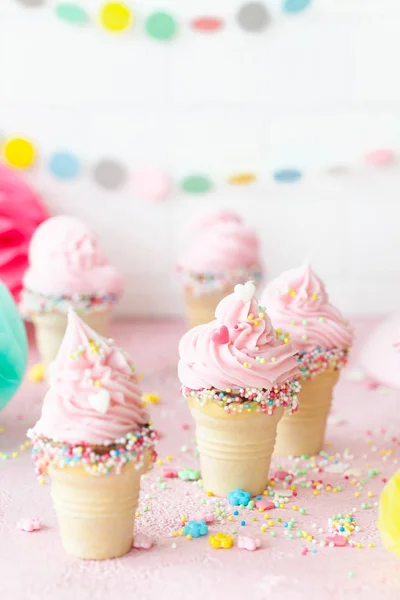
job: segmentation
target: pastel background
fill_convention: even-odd
[[[399,0],[314,0],[306,11],[293,15],[283,14],[280,0],[265,0],[272,18],[269,26],[261,33],[247,33],[236,24],[235,15],[243,3],[232,0],[126,1],[136,15],[135,27],[124,35],[110,35],[93,22],[83,27],[68,25],[56,17],[52,0],[37,8],[27,8],[15,0],[0,0],[0,133],[4,136],[21,134],[33,140],[39,151],[38,163],[23,175],[40,191],[52,214],[64,212],[79,216],[93,226],[110,257],[126,275],[127,290],[119,310],[125,314],[179,315],[182,309],[174,269],[181,245],[178,233],[188,220],[209,207],[226,206],[238,210],[262,237],[263,255],[270,277],[309,258],[326,282],[333,301],[348,314],[378,314],[398,309],[400,302],[400,275],[398,251],[400,171],[398,165],[368,166],[363,158],[370,152],[384,147],[397,151],[400,132],[400,87],[398,75],[400,4]],[[163,169],[174,183],[167,199],[153,204],[135,194],[130,177],[119,191],[106,191],[93,181],[92,166],[106,157],[120,161],[130,173],[148,164]],[[175,39],[160,43],[147,37],[142,23],[148,14],[160,8],[175,16],[179,27]],[[54,178],[47,166],[51,154],[64,149],[80,157],[80,176],[67,183]],[[211,178],[215,187],[204,195],[184,193],[178,185],[183,176],[202,172]],[[213,34],[197,34],[186,25],[193,17],[212,14],[222,17],[226,27]],[[273,172],[280,168],[299,168],[303,178],[292,184],[275,182]],[[255,172],[257,181],[249,186],[231,186],[226,179],[237,172]],[[94,15],[102,3],[95,0],[74,0]]]

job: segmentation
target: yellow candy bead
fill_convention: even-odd
[[[211,546],[217,549],[223,548],[224,549],[228,549],[232,547],[234,542],[233,537],[232,535],[226,534],[220,532],[216,534],[209,537],[209,542]]]
[[[382,492],[380,499],[378,527],[382,540],[387,549],[391,551],[400,557],[400,469],[392,477],[385,486]]]
[[[33,365],[28,374],[28,379],[33,382],[39,382],[43,381],[45,376],[44,367],[41,363],[40,363]]]
[[[156,394],[147,393],[142,395],[142,400],[144,404],[158,404],[160,401],[160,397]]]
[[[3,154],[4,158],[9,165],[22,169],[30,167],[35,162],[36,156],[36,150],[32,143],[28,140],[23,138],[11,138],[4,143],[3,150]]]

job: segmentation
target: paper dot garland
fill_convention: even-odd
[[[212,186],[211,182],[206,176],[200,175],[192,175],[187,177],[183,180],[182,185],[183,190],[189,193],[204,193],[208,191]]]
[[[56,15],[61,19],[67,22],[74,24],[86,24],[89,20],[89,16],[85,10],[77,4],[67,3],[56,5],[55,10]]]
[[[17,137],[6,140],[3,146],[3,155],[6,162],[10,166],[22,169],[32,166],[36,157],[36,149],[30,141],[24,138]]]
[[[158,202],[167,198],[171,191],[173,184],[173,178],[163,169],[157,166],[134,167],[132,175],[128,172],[123,163],[112,158],[106,158],[99,161],[92,166],[90,171],[93,181],[106,191],[118,191],[126,182],[129,177],[131,191],[135,197],[153,202]],[[27,169],[33,166],[37,158],[37,150],[35,144],[27,138],[20,136],[4,138],[0,144],[0,159],[8,165],[17,169]],[[73,153],[67,150],[57,150],[47,158],[47,166],[52,175],[61,181],[73,180],[81,174],[81,159]],[[188,194],[197,195],[208,193],[213,187],[214,183],[211,177],[204,173],[194,173],[184,176],[179,183],[179,187]],[[371,167],[383,169],[389,165],[398,164],[398,155],[393,149],[376,149],[363,157],[363,162]],[[289,184],[296,183],[304,177],[303,171],[297,168],[283,167],[270,172],[266,164],[267,173],[269,177],[279,184]],[[239,171],[233,173],[224,180],[227,185],[244,186],[256,183],[258,175],[251,171]],[[323,172],[332,176],[344,176],[351,173],[352,165],[333,164],[326,167]]]
[[[49,164],[49,168],[53,175],[60,179],[66,180],[70,179],[74,179],[78,174],[79,170],[79,162],[77,158],[73,155],[67,152],[55,152],[51,157]]]
[[[45,2],[45,0],[17,0],[18,3],[24,5],[22,6],[31,7],[37,7],[43,5]]]
[[[276,181],[283,183],[291,183],[295,182],[300,179],[302,175],[300,171],[296,169],[281,169],[274,172],[273,176]]]
[[[105,2],[100,8],[97,15],[89,13],[84,0],[68,1],[59,0],[55,6],[51,4],[51,0],[14,0],[19,4],[27,8],[41,7],[46,5],[52,7],[56,16],[68,24],[79,25],[85,24],[91,21],[96,22],[106,31],[110,33],[123,33],[130,29],[134,23],[135,16],[131,6],[133,0],[127,0],[127,5],[123,2]],[[243,4],[239,9],[236,16],[236,23],[242,29],[251,33],[260,33],[269,25],[271,18],[267,7],[267,3],[254,1]],[[142,18],[147,35],[154,40],[165,41],[174,38],[178,29],[177,21],[170,13],[159,11]],[[192,18],[186,25],[195,32],[214,33],[223,29],[225,23],[218,15],[205,15]],[[289,14],[299,13],[305,9],[311,4],[311,0],[282,0],[282,11]]]
[[[225,25],[221,18],[209,16],[204,17],[199,17],[194,19],[191,23],[193,29],[200,32],[212,33],[219,30]]]
[[[111,2],[106,4],[100,9],[99,18],[101,25],[110,32],[122,32],[129,28],[133,23],[134,19],[133,14],[128,6],[122,3],[116,2]]]
[[[241,7],[237,15],[237,21],[240,27],[249,32],[259,32],[265,29],[268,24],[270,19],[267,10],[263,4],[258,2],[251,2]]]
[[[173,17],[167,13],[163,12],[157,12],[149,16],[145,24],[146,30],[149,36],[157,40],[163,41],[171,39],[175,35],[177,27],[176,23]]]
[[[163,200],[167,196],[170,191],[171,185],[171,181],[167,173],[155,167],[147,167],[134,173],[132,183],[132,187],[133,193],[139,197],[150,201],[157,202]]]
[[[283,5],[283,11],[287,13],[295,13],[300,12],[306,9],[310,5],[312,0],[284,0]]]
[[[125,181],[126,177],[125,171],[122,165],[115,161],[108,159],[106,159],[99,162],[95,167],[93,173],[94,180],[102,187],[108,190],[114,190],[120,188]]]

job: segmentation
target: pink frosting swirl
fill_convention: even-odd
[[[107,341],[84,323],[74,312],[70,311],[66,333],[58,354],[51,368],[50,388],[44,399],[41,417],[34,428],[36,433],[52,440],[70,443],[102,444],[111,443],[131,432],[135,432],[140,426],[148,422],[149,418],[142,405],[141,390],[133,364],[127,355],[113,344],[112,340]]]
[[[309,264],[305,265],[297,269],[287,270],[280,276],[269,283],[262,294],[261,301],[266,306],[275,327],[285,333],[289,333],[292,341],[298,348],[300,352],[306,352],[318,347],[325,349],[339,348],[346,349],[351,346],[353,339],[353,331],[338,309],[331,305],[323,283],[319,277],[314,273]]]
[[[212,215],[207,215],[196,223],[196,228],[192,226],[190,230],[191,234],[191,241],[178,266],[181,269],[186,269],[199,274],[207,273],[220,274],[227,270],[240,267],[244,268],[260,264],[259,247],[259,242],[255,233],[245,225],[240,217],[229,211],[216,211],[213,221]]]
[[[221,390],[251,387],[262,389],[269,389],[275,385],[282,384],[297,377],[298,372],[296,351],[290,343],[286,344],[277,338],[268,315],[260,308],[254,296],[255,285],[249,282],[243,286],[237,285],[234,293],[224,298],[219,304],[216,310],[216,320],[204,325],[200,325],[187,332],[182,338],[179,345],[179,356],[178,375],[183,385],[194,390],[215,388]]]
[[[122,277],[108,261],[102,252],[97,241],[85,224],[72,216],[61,215],[47,220],[36,230],[32,238],[29,251],[29,261],[30,265],[24,276],[23,282],[26,289],[46,295],[71,296],[75,294],[89,294],[107,293],[119,295],[122,291],[123,285]]]

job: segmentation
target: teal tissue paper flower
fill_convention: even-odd
[[[28,353],[28,347],[25,327],[12,297],[5,285],[0,281],[0,410],[4,408],[14,395],[23,379],[26,369]]]

